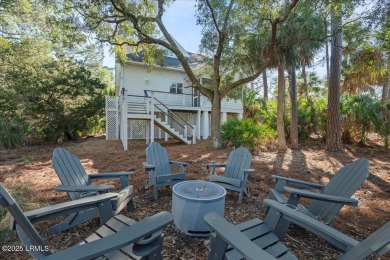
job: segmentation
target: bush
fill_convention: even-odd
[[[308,138],[311,134],[315,133],[316,134],[323,135],[326,133],[327,121],[327,115],[326,110],[327,106],[327,102],[325,98],[300,98],[298,102],[298,123],[300,127],[299,130],[299,138]]]
[[[258,125],[251,119],[245,119],[241,120],[233,119],[222,124],[221,128],[222,138],[225,144],[229,143],[233,146],[236,147],[244,146],[253,151],[257,144],[261,144],[265,142],[270,139],[274,139],[277,133],[264,124],[262,125]]]
[[[359,143],[363,145],[365,144],[367,133],[376,125],[379,120],[379,113],[380,101],[371,96],[366,94],[361,95],[347,96],[343,96],[342,99],[341,113],[342,113],[345,120],[343,127],[343,133],[351,133],[355,135],[360,135],[360,139]]]
[[[375,129],[378,134],[383,138],[385,150],[389,150],[390,140],[390,103],[386,103],[388,104],[382,104],[378,109],[378,120],[375,121]]]
[[[4,117],[0,116],[0,149],[6,149],[19,147],[24,145],[25,141],[25,135],[27,131],[27,125],[24,124],[19,118],[15,116],[11,118],[9,117]]]

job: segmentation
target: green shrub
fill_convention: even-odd
[[[253,150],[259,144],[266,142],[266,140],[273,139],[275,138],[276,134],[275,130],[273,130],[266,125],[265,124],[261,125],[256,124],[252,119],[246,119],[240,120],[236,119],[232,119],[222,124],[221,128],[222,138],[225,143],[230,143],[232,146],[237,147],[243,146],[249,148],[247,149]]]
[[[23,122],[17,117],[16,116],[11,118],[7,117],[4,117],[0,116],[0,149],[6,149],[18,147],[23,146],[25,142],[25,137],[27,130],[27,125]]]
[[[275,100],[270,100],[266,102],[265,100],[260,100],[261,108],[259,112],[261,120],[259,121],[263,124],[264,124],[268,125],[271,128],[276,130],[277,128],[277,101]]]
[[[299,138],[308,138],[311,134],[315,133],[316,134],[323,135],[326,133],[327,115],[326,111],[327,103],[325,98],[299,98],[298,103],[298,123],[300,127],[299,130]]]
[[[360,135],[360,139],[359,143],[363,145],[365,144],[367,134],[374,126],[378,124],[379,118],[379,112],[380,102],[376,98],[366,94],[361,94],[363,95],[343,96],[342,99],[341,112],[345,120],[343,127],[343,132],[346,132]]]
[[[378,120],[376,120],[374,124],[375,126],[375,131],[383,138],[385,150],[389,150],[390,140],[390,103],[386,103],[388,104],[382,104],[378,109]]]

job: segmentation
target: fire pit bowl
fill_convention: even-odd
[[[204,215],[209,212],[216,212],[223,216],[224,216],[224,211],[226,191],[223,187],[214,183],[195,180],[197,181],[186,181],[178,183],[173,186],[172,199],[172,213],[174,217],[174,224],[179,230],[190,236],[208,236],[211,231],[204,221]]]

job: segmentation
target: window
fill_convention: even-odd
[[[183,94],[183,85],[182,83],[172,82],[170,84],[170,93]]]
[[[165,49],[165,53],[166,57],[171,57],[176,58],[176,56],[171,50],[167,49]]]

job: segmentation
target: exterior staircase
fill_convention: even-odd
[[[162,121],[160,118],[154,117],[154,123],[164,131],[168,133],[168,134],[176,139],[181,142],[186,144],[190,144],[193,142],[189,140],[177,131],[167,123]]]
[[[126,90],[122,94],[122,98],[120,102],[122,121],[121,125],[124,126],[123,122],[127,122],[127,119],[136,119],[151,120],[151,132],[150,136],[153,141],[154,137],[154,125],[156,125],[172,137],[185,144],[192,144],[196,143],[195,131],[193,126],[189,125],[188,123],[173,112],[167,106],[153,96],[148,96],[146,92],[144,96],[128,96]],[[121,136],[121,137],[125,150],[127,149],[127,133]],[[189,137],[188,130],[192,129],[192,139],[187,137]],[[126,128],[122,128],[122,133],[126,132],[127,126],[126,124]],[[164,119],[160,118],[156,115],[163,115]],[[174,122],[175,127],[167,122]]]

